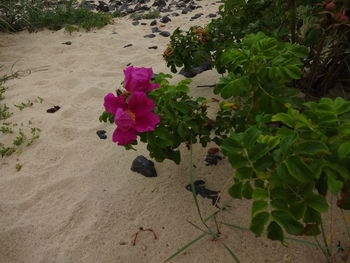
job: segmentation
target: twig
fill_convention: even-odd
[[[133,246],[137,245],[136,244],[136,241],[137,237],[140,232],[148,231],[153,233],[154,239],[155,240],[157,240],[157,236],[153,229],[144,229],[141,227],[136,233],[132,235],[132,237],[135,236],[134,240],[133,241]]]

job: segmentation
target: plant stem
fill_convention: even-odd
[[[294,43],[296,42],[296,5],[295,0],[290,0],[289,2],[289,6],[291,13],[290,24],[291,38],[291,42]]]
[[[324,228],[322,218],[321,220],[321,224],[320,222],[322,236],[323,242],[324,243],[327,257],[327,261],[330,262],[331,254],[330,250],[329,249],[328,243],[326,238]]]

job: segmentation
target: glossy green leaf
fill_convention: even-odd
[[[262,233],[269,219],[269,213],[267,212],[263,212],[258,214],[254,217],[253,216],[250,226],[250,230],[256,234],[256,236],[261,236]]]
[[[344,143],[343,143],[339,146],[338,150],[338,154],[339,158],[343,159],[343,158],[347,157],[350,153],[350,143],[346,142]]]
[[[267,237],[272,240],[276,240],[283,241],[284,239],[284,234],[282,228],[274,221],[272,221],[267,228]]]
[[[286,166],[289,172],[294,178],[303,183],[310,182],[314,179],[313,173],[300,157],[295,156],[291,156],[290,158],[285,161]]]
[[[253,217],[259,213],[263,212],[264,211],[265,211],[268,206],[268,202],[263,200],[257,200],[253,202],[252,207],[252,217]]]
[[[304,228],[302,224],[295,219],[289,212],[280,210],[275,210],[271,212],[271,214],[275,221],[282,225],[286,231],[286,232],[290,234],[297,235],[302,232],[303,228]]]
[[[297,153],[313,154],[322,153],[329,153],[329,150],[326,144],[318,140],[307,140],[302,142],[296,146],[295,151]]]
[[[307,205],[317,211],[323,213],[321,212],[326,212],[328,209],[328,204],[324,196],[320,195],[312,195],[308,197],[307,197],[306,201]]]
[[[239,199],[242,199],[242,190],[243,184],[240,182],[233,184],[229,189],[228,191],[231,196],[231,197]]]
[[[259,199],[266,199],[268,198],[268,194],[267,190],[266,190],[262,188],[255,188],[253,192],[252,198],[256,200]]]

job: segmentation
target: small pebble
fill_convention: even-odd
[[[151,46],[147,48],[149,49],[157,49],[159,47],[155,45],[156,46]]]
[[[126,242],[123,241],[119,242],[119,245],[126,245],[128,243]]]
[[[69,45],[72,45],[72,42],[70,41],[68,41],[61,44]]]
[[[53,107],[48,109],[47,112],[50,113],[54,113],[60,109],[60,106],[57,105]]]
[[[133,24],[131,25],[137,26],[135,25],[139,25],[139,21],[135,21],[131,23]]]
[[[145,22],[141,23],[141,25],[147,25],[147,23],[143,23]]]
[[[150,24],[150,26],[155,26],[157,23],[156,19],[155,21],[154,19]]]
[[[105,133],[107,132],[104,130],[98,130],[96,133],[100,139],[107,139],[107,135]]]
[[[159,33],[161,36],[165,37],[169,37],[171,34],[167,31],[163,31]]]
[[[125,48],[133,46],[132,44],[127,44],[122,47]]]
[[[144,38],[153,38],[157,35],[153,34],[147,34],[149,35],[145,35]]]

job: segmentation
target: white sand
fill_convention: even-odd
[[[138,145],[138,151],[127,151],[111,142],[112,125],[99,123],[98,118],[103,110],[103,96],[116,89],[123,77],[123,70],[130,61],[135,66],[152,67],[155,72],[169,72],[162,58],[162,53],[170,39],[160,36],[152,39],[142,38],[150,32],[150,26],[132,26],[130,18],[122,18],[100,30],[67,34],[63,31],[53,32],[46,30],[31,34],[24,32],[14,35],[0,34],[0,64],[6,65],[1,74],[8,72],[11,65],[15,62],[14,70],[36,69],[30,74],[7,82],[8,90],[5,101],[16,112],[12,120],[18,123],[32,121],[34,126],[42,130],[39,140],[19,154],[3,159],[0,168],[0,263],[10,263],[29,262],[34,263],[67,262],[102,263],[121,262],[161,262],[182,246],[201,233],[190,225],[187,220],[200,224],[191,193],[184,188],[188,183],[189,152],[183,148],[183,162],[178,166],[171,162],[156,163],[158,178],[146,178],[130,170],[132,159],[141,154],[148,156],[144,145]],[[264,238],[255,238],[252,233],[222,227],[222,232],[228,237],[222,240],[235,252],[242,262],[324,262],[321,253],[312,247],[291,242],[288,248]],[[195,177],[207,181],[208,188],[225,192],[232,181],[233,171],[226,160],[213,167],[206,167],[203,161],[206,150],[196,146],[194,150]],[[220,241],[214,243],[207,237],[171,262],[233,262]],[[250,219],[249,203],[245,201],[234,201],[229,209],[218,216],[219,220],[247,227]],[[206,14],[217,10],[217,6],[210,5],[211,1],[201,2],[204,8],[187,15],[176,17],[162,29],[172,32],[178,26],[188,28],[190,24],[204,24],[209,20],[204,16],[190,23],[189,18],[200,11]],[[192,95],[212,97],[211,88],[197,88],[196,85],[214,84],[218,77],[214,72],[206,72],[193,79]],[[28,99],[33,100],[39,96],[44,99],[43,103],[20,111],[12,106]],[[159,237],[153,241],[151,232],[144,232],[139,235],[136,246],[132,246],[132,236],[140,227],[152,228]],[[205,216],[215,211],[209,200],[199,197],[201,207]],[[99,129],[107,130],[108,140],[100,140],[95,133]],[[45,112],[55,104],[62,108],[52,115]],[[18,173],[14,167],[17,162],[24,165]],[[223,193],[222,203],[231,199]],[[146,49],[152,45],[159,45],[157,50]],[[73,41],[71,46],[60,44],[66,41]],[[123,48],[127,43],[132,43],[133,47]],[[37,70],[46,66],[45,72]],[[177,75],[174,82],[182,77]]]

